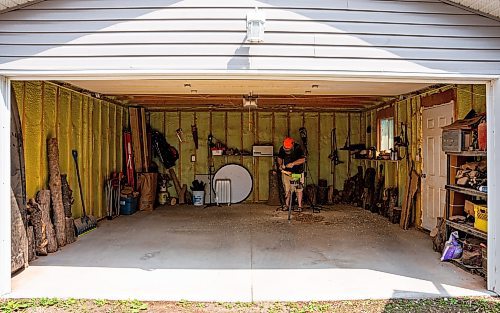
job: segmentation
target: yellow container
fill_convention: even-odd
[[[484,232],[487,232],[487,228],[488,222],[487,223],[488,217],[487,208],[486,206],[474,204],[475,219],[474,226],[475,228]]]

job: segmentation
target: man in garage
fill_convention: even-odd
[[[302,210],[303,187],[304,181],[304,171],[305,155],[303,150],[299,144],[295,142],[293,138],[287,137],[283,140],[283,144],[278,153],[278,164],[282,173],[282,179],[284,187],[286,199],[286,208],[288,208],[290,204],[292,192],[292,186],[296,193],[298,204],[298,211]]]

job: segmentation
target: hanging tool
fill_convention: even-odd
[[[82,211],[83,215],[80,219],[75,219],[74,222],[75,227],[77,236],[79,236],[96,228],[97,226],[97,219],[93,216],[87,215],[86,212],[85,203],[82,190],[80,174],[78,164],[78,154],[76,150],[72,150],[72,155],[74,160],[77,173],[78,183],[79,187],[82,206]]]
[[[331,152],[329,156],[328,156],[334,166],[344,163],[344,162],[339,159],[337,143],[336,138],[336,130],[334,127],[331,131]]]
[[[191,128],[193,139],[195,145],[195,149],[198,149],[199,146],[198,141],[198,132],[197,125],[195,124],[191,126]]]
[[[176,131],[176,136],[177,134],[178,140],[182,143],[184,141],[183,138],[183,132],[182,128],[178,128]]]
[[[129,185],[130,186],[135,189],[135,170],[134,166],[135,166],[133,158],[132,141],[132,136],[130,131],[124,131],[123,134],[124,146],[126,157],[126,171],[127,181]]]
[[[301,138],[301,140],[303,144],[306,155],[308,154],[308,140],[307,129],[305,127],[301,127],[300,129],[299,127],[299,134]]]

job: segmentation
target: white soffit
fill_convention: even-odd
[[[445,2],[455,3],[460,5],[482,13],[498,18],[500,18],[500,0],[448,0]]]

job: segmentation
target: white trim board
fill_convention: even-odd
[[[0,224],[0,295],[9,293],[11,289],[11,210],[7,209],[11,207],[10,162],[10,152],[0,153],[0,209]],[[0,76],[0,142],[4,143],[10,143],[10,80],[5,77]]]

